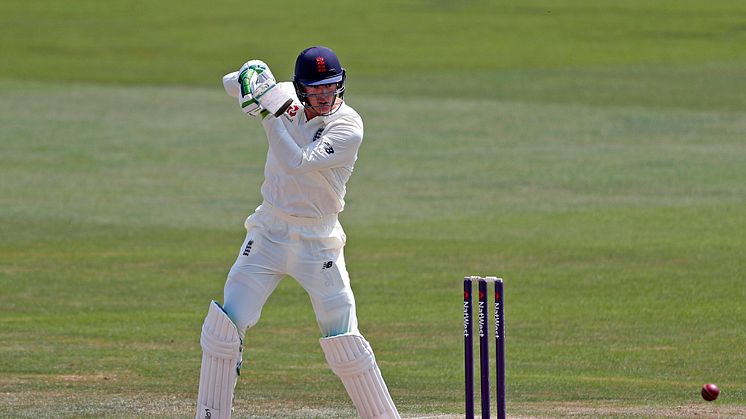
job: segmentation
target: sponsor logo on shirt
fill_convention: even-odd
[[[287,108],[286,112],[291,118],[296,116],[301,107],[297,106],[299,105],[293,104]]]
[[[321,136],[323,132],[324,128],[322,127],[323,128],[319,128],[314,135],[312,141],[313,142],[317,141]]]

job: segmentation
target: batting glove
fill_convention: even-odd
[[[259,60],[250,60],[241,67],[238,73],[238,80],[239,90],[238,98],[239,104],[243,112],[252,116],[258,116],[264,109],[254,97],[252,93],[254,87],[257,83],[260,77],[262,81],[274,80],[274,77],[266,64]]]
[[[292,96],[282,89],[276,89],[277,84],[275,79],[268,66],[263,62],[259,60],[251,60],[243,65],[239,72],[238,80],[240,87],[240,96],[239,100],[242,110],[246,113],[253,116],[261,113],[265,109],[270,113],[276,116],[280,116],[289,107],[293,100]]]

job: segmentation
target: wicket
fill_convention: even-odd
[[[502,278],[490,277],[468,276],[464,278],[464,303],[463,307],[464,321],[465,377],[465,397],[466,419],[474,419],[473,349],[472,300],[473,281],[478,281],[478,322],[480,357],[480,377],[481,411],[483,419],[490,418],[490,384],[488,314],[488,283],[494,283],[494,306],[496,357],[496,383],[497,415],[498,419],[505,419],[505,361],[504,357],[505,333],[503,282]]]

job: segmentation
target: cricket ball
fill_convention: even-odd
[[[701,394],[704,400],[708,401],[712,401],[716,400],[719,395],[720,391],[717,385],[709,383],[711,384],[706,384],[702,387]]]

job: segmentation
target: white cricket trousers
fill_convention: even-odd
[[[326,337],[349,333],[359,334],[354,299],[345,264],[343,250],[346,236],[336,216],[319,219],[312,219],[289,216],[265,202],[245,221],[247,235],[239,251],[237,258],[228,275],[224,290],[224,310],[235,323],[242,338],[246,330],[258,322],[262,309],[268,298],[285,275],[293,277],[308,292],[322,336]]]

